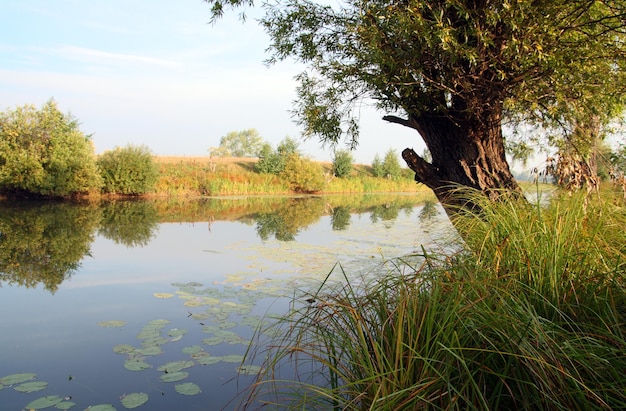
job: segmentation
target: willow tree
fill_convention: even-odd
[[[580,99],[590,95],[612,95],[621,80],[621,59],[624,55],[624,1],[556,0],[352,0],[320,4],[306,0],[277,0],[264,5],[265,15],[259,20],[271,38],[269,63],[292,58],[307,65],[308,70],[299,75],[298,98],[293,110],[307,137],[316,136],[324,143],[334,144],[345,138],[354,147],[359,141],[358,108],[363,99],[371,99],[389,122],[414,129],[424,141],[430,153],[430,162],[408,147],[401,155],[415,173],[415,179],[432,189],[444,204],[451,204],[453,185],[461,185],[477,189],[494,199],[503,190],[518,192],[519,188],[506,161],[502,124],[509,110],[539,118],[557,118],[555,114],[567,99]],[[221,16],[225,9],[252,6],[254,0],[206,0],[212,7],[213,19]]]

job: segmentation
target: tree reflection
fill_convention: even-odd
[[[98,234],[113,241],[117,244],[121,244],[128,247],[145,246],[155,235],[158,230],[159,216],[156,208],[153,202],[145,201],[113,201],[104,205],[102,213],[102,219]]]
[[[331,217],[331,223],[333,231],[340,231],[344,230],[348,228],[350,224],[351,212],[349,208],[345,206],[339,206],[334,208]]]
[[[294,240],[296,235],[304,228],[316,222],[325,212],[326,203],[322,198],[316,197],[309,197],[305,198],[293,198],[280,205],[276,211],[269,213],[260,213],[255,216],[256,222],[256,230],[259,237],[264,241],[268,239],[273,235],[276,240],[283,241],[290,241]]]
[[[424,202],[423,206],[420,211],[419,216],[419,220],[423,222],[431,219],[439,214],[439,212],[436,207],[436,203],[433,201],[428,200]]]
[[[23,203],[0,204],[0,283],[16,284],[27,287],[34,287],[41,284],[53,294],[65,279],[70,277],[80,266],[80,261],[89,253],[95,230],[100,220],[100,212],[98,207],[63,203],[38,203]]]

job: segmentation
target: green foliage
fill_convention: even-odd
[[[101,173],[103,182],[103,191],[107,193],[129,195],[133,195],[144,194],[153,191],[158,175],[158,168],[149,149],[145,146],[137,146],[129,145],[123,148],[117,147],[113,150],[104,152],[98,159],[97,163]]]
[[[256,172],[261,173],[278,175],[282,173],[286,166],[287,160],[290,155],[299,155],[298,144],[295,140],[289,137],[285,137],[279,144],[276,150],[273,150],[269,143],[265,143],[261,148],[259,154],[259,161],[255,164],[254,168]]]
[[[228,132],[225,136],[221,137],[218,149],[213,150],[211,154],[220,157],[258,157],[261,150],[265,143],[256,129],[249,129],[245,130]]]
[[[375,178],[376,177],[384,177],[385,173],[384,171],[383,164],[378,154],[376,154],[372,162],[372,172]]]
[[[337,177],[342,178],[350,175],[352,171],[353,167],[353,158],[351,154],[348,150],[335,150],[333,158],[332,169],[333,174]]]
[[[383,173],[384,177],[388,178],[393,179],[397,178],[401,176],[402,170],[396,153],[393,149],[388,150],[383,159],[382,164]]]
[[[298,193],[313,193],[321,191],[325,186],[326,182],[322,168],[319,164],[296,154],[290,154],[287,158],[284,170],[281,174],[281,177],[288,181],[292,190]]]
[[[626,406],[625,343],[626,270],[624,265],[626,210],[610,201],[586,204],[582,198],[558,198],[549,205],[508,202],[493,204],[479,194],[458,193],[478,206],[480,215],[458,214],[468,247],[463,253],[436,255],[427,252],[391,261],[371,281],[351,282],[340,267],[336,269],[346,282],[342,285],[327,281],[308,296],[298,296],[291,310],[275,326],[273,341],[254,341],[263,352],[249,352],[265,359],[258,381],[251,387],[247,405],[256,406],[255,400],[279,401],[286,409],[398,410],[601,409],[622,409]],[[286,382],[286,369],[295,376]]]
[[[30,104],[0,114],[0,190],[12,193],[26,193],[50,196],[68,196],[88,192],[100,188],[101,181],[96,166],[93,146],[88,136],[80,131],[78,121],[71,116],[60,112],[55,101],[51,99],[38,110]]]

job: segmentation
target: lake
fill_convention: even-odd
[[[356,282],[374,275],[385,259],[405,255],[448,238],[454,233],[441,206],[413,195],[356,195],[348,196],[199,199],[182,201],[125,201],[77,204],[55,203],[0,203],[0,345],[0,409],[5,410],[39,409],[118,410],[134,408],[152,410],[211,410],[236,408],[237,396],[253,379],[257,364],[241,363],[251,338],[266,316],[285,313],[292,299],[305,298],[306,292],[315,289],[339,262],[349,280]],[[344,277],[334,273],[329,281],[345,281]]]

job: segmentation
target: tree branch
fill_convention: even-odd
[[[409,119],[405,119],[395,116],[391,115],[387,115],[383,117],[383,120],[387,121],[391,123],[399,124],[416,130],[419,132],[418,126],[416,122]]]

